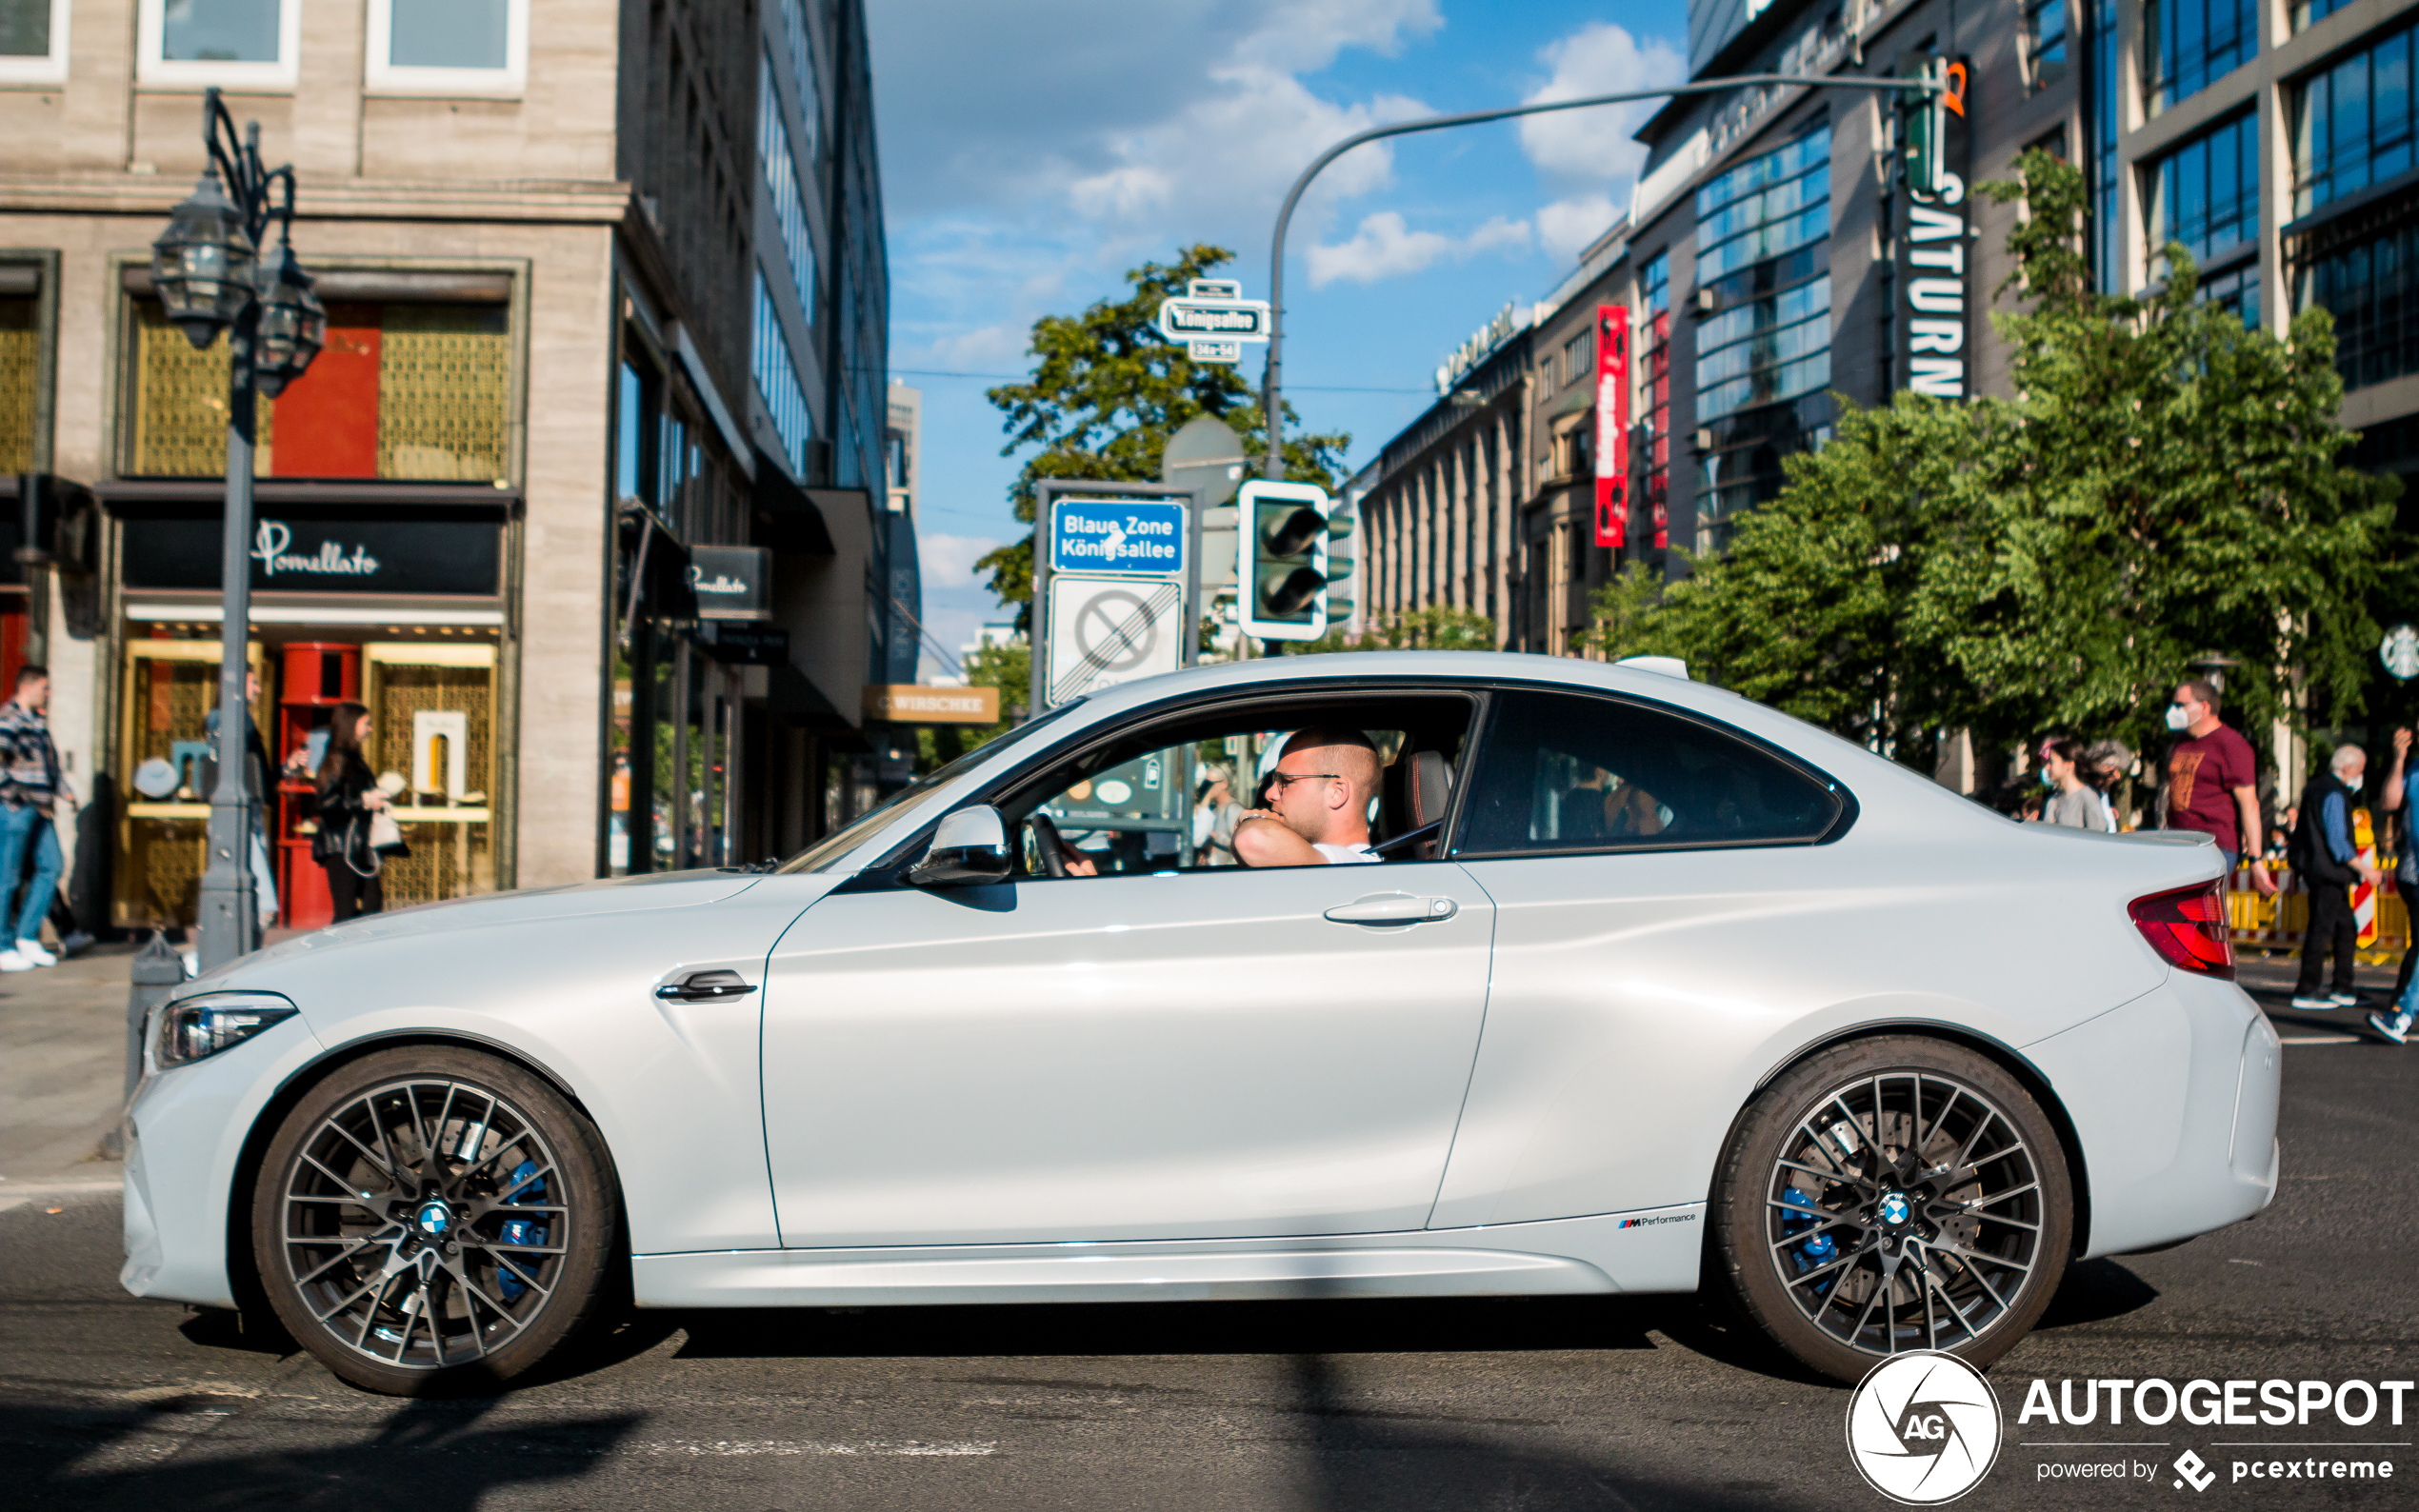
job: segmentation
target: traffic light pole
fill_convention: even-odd
[[[1944,86],[1925,79],[1885,79],[1789,74],[1756,74],[1704,81],[1651,90],[1620,92],[1414,120],[1374,128],[1347,138],[1325,150],[1299,175],[1282,203],[1272,239],[1269,350],[1262,400],[1267,439],[1263,476],[1269,481],[1285,480],[1282,439],[1281,368],[1285,240],[1291,216],[1309,185],[1329,165],[1356,147],[1385,138],[1556,111],[1770,85],[1863,90],[1899,93],[1942,93]]]

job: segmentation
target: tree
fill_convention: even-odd
[[[1009,436],[1002,456],[1033,448],[1010,491],[1016,517],[1029,526],[1035,522],[1035,483],[1045,478],[1158,482],[1163,448],[1176,429],[1200,415],[1217,416],[1236,431],[1246,457],[1261,456],[1267,442],[1257,397],[1231,365],[1193,364],[1182,345],[1168,341],[1155,326],[1160,303],[1233,260],[1233,252],[1205,244],[1184,249],[1170,266],[1148,263],[1127,273],[1128,297],[1095,303],[1078,316],[1049,315],[1035,322],[1029,346],[1035,367],[1030,380],[990,389],[986,397],[1003,413]],[[1332,489],[1340,478],[1347,433],[1303,434],[1289,405],[1285,454],[1289,479]],[[1004,604],[1019,604],[1018,627],[1030,631],[1033,537],[1029,535],[980,559],[991,590]]]
[[[2379,580],[2397,487],[2345,465],[2355,436],[2333,422],[2341,398],[2329,316],[2305,309],[2283,342],[2198,299],[2187,249],[2170,244],[2167,286],[2139,301],[2097,293],[2078,246],[2086,194],[2077,169],[2037,149],[2020,159],[2021,183],[1980,188],[2028,210],[2009,241],[2018,268],[2009,283],[2030,308],[1991,317],[2009,352],[2015,398],[1957,404],[1901,392],[1884,409],[1846,407],[1828,446],[1789,460],[1783,493],[1744,519],[1728,560],[1709,564],[1655,600],[1643,581],[1600,592],[1599,610],[1623,615],[1622,640],[1686,656],[1712,678],[1921,768],[1930,766],[1938,734],[1960,727],[2001,748],[2050,729],[2118,735],[2143,749],[2163,739],[2165,692],[2210,652],[2234,660],[2227,695],[2250,726],[2303,715],[2297,688],[2321,711],[2355,707],[2375,627],[2364,605]]]
[[[966,654],[961,667],[968,686],[997,688],[1000,722],[990,726],[954,725],[925,726],[918,731],[918,774],[928,773],[967,752],[987,744],[1016,727],[1030,700],[1030,650],[1029,643],[1019,640],[978,647]]]
[[[1417,649],[1439,650],[1492,650],[1496,648],[1495,623],[1485,614],[1443,603],[1384,618],[1356,635],[1337,626],[1311,642],[1276,642],[1287,655],[1306,655],[1334,652]]]

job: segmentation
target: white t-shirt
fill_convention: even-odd
[[[1381,862],[1383,858],[1373,853],[1367,845],[1348,846],[1313,842],[1313,848],[1319,852],[1329,864],[1372,864]]]

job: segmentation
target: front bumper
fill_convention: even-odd
[[[299,1014],[214,1057],[164,1073],[150,1071],[129,1109],[126,1129],[123,1287],[135,1296],[226,1307],[235,1306],[229,1267],[230,1218],[235,1180],[247,1140],[278,1089],[324,1052]]]
[[[2089,1217],[2085,1259],[2170,1244],[2251,1217],[2274,1198],[2281,1160],[2276,1135],[2282,1056],[2276,1033],[2257,1005],[2233,983],[2174,972],[2161,988],[2024,1050],[2063,1101],[2081,1148],[2083,1168],[2072,1173]]]

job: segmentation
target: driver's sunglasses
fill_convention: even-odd
[[[1287,774],[1280,772],[1270,773],[1269,781],[1272,786],[1281,791],[1292,783],[1309,780],[1340,779],[1341,773]]]

